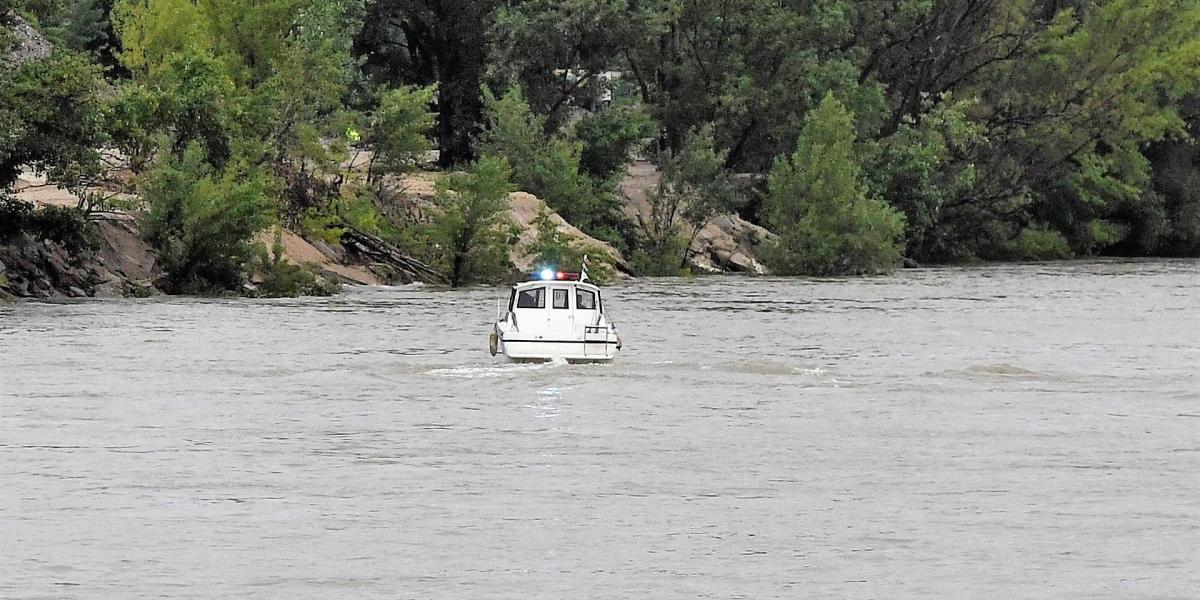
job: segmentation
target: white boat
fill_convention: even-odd
[[[526,362],[564,359],[571,363],[611,362],[623,345],[616,326],[606,316],[600,289],[588,280],[586,266],[579,274],[546,269],[533,274],[531,280],[513,285],[506,309],[501,306],[499,318],[490,337],[490,350],[493,356],[500,354],[513,361]]]

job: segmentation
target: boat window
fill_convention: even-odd
[[[581,289],[576,289],[576,308],[582,310],[596,310],[596,297],[594,293],[590,291]]]
[[[518,295],[517,304],[517,308],[545,308],[545,287],[539,287],[520,291]]]
[[[558,309],[568,309],[568,289],[553,289],[553,308]]]

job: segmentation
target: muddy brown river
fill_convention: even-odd
[[[728,277],[628,282],[606,288],[607,306],[627,345],[613,366],[502,365],[485,352],[497,289],[457,292],[415,287],[352,290],[337,298],[270,301],[165,299],[0,305],[0,598],[576,599],[591,598],[1196,598],[1200,593],[1200,261],[1138,261],[912,270],[869,280],[793,280]]]

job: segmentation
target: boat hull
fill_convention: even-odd
[[[593,340],[528,340],[499,338],[499,353],[511,360],[524,362],[563,359],[573,363],[584,362],[610,362],[614,360],[619,349],[619,341],[613,336],[607,336],[611,339]]]

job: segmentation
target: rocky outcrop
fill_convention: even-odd
[[[157,262],[157,255],[153,248],[145,241],[135,219],[127,215],[93,222],[99,247],[95,255],[95,263],[101,270],[102,280],[94,291],[95,296],[104,297],[155,294],[154,283],[165,275]],[[104,272],[112,273],[113,277],[103,276]]]
[[[313,266],[323,276],[342,283],[358,285],[382,285],[382,279],[365,265],[352,264],[344,248],[319,240],[310,241],[289,230],[263,232],[259,240],[269,249],[273,249],[276,232],[280,235],[280,240],[283,245],[283,259],[293,264]]]
[[[712,273],[729,271],[759,274],[768,274],[768,269],[754,257],[761,243],[773,238],[772,233],[735,215],[721,215],[709,222],[698,234],[691,244],[688,262],[696,268]]]
[[[18,235],[0,246],[0,283],[0,291],[10,296],[47,299],[91,297],[106,298],[153,295],[157,293],[152,283],[160,274],[155,267],[154,254],[141,238],[131,221],[104,221],[91,224],[98,247],[94,253],[73,255],[60,245],[25,234]]]
[[[601,259],[601,255],[621,272],[629,272],[629,266],[620,252],[609,244],[593,238],[569,223],[547,206],[545,202],[533,195],[523,192],[514,192],[510,196],[509,220],[520,229],[519,240],[510,251],[511,262],[518,271],[527,272],[535,268],[536,257],[530,250],[538,235],[537,221],[540,214],[545,211],[557,230],[558,234],[577,250],[589,252],[597,259]]]

